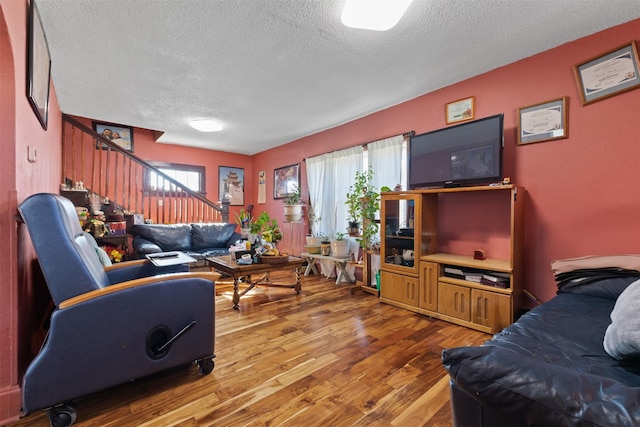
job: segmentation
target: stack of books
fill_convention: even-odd
[[[509,288],[510,282],[510,275],[507,273],[502,273],[498,272],[457,267],[455,266],[444,266],[444,272],[445,276],[482,284],[500,288]]]

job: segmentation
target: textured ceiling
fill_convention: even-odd
[[[343,0],[37,0],[52,58],[52,77],[63,113],[165,132],[158,142],[185,145],[250,155],[336,126],[609,27],[640,17],[640,0],[415,0],[397,26],[385,33],[346,28],[339,22]],[[215,118],[226,127],[219,133],[201,133],[187,126],[192,118]]]

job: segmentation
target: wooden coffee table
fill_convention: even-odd
[[[228,255],[227,256],[209,257],[206,259],[211,270],[216,270],[230,275],[233,279],[233,309],[239,309],[239,305],[240,297],[244,295],[253,288],[257,284],[265,284],[268,286],[272,286],[294,288],[299,295],[301,288],[301,267],[305,261],[301,258],[290,256],[287,262],[276,264],[259,263],[246,265],[238,263]],[[295,275],[296,279],[294,284],[275,284],[270,282],[269,272],[280,270],[295,270]],[[241,277],[248,287],[240,292],[239,287]],[[251,277],[251,275],[263,274],[260,278],[254,281]]]

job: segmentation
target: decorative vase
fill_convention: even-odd
[[[349,223],[348,232],[349,236],[355,236],[359,235],[360,229],[360,227],[359,222],[353,221],[349,221]]]
[[[303,209],[303,205],[284,205],[284,216],[287,221],[291,222],[298,221],[302,218],[303,212],[302,207]]]
[[[321,255],[325,256],[329,256],[331,253],[331,247],[330,242],[322,242],[321,245]]]
[[[322,241],[323,240],[319,237],[310,236],[306,236],[306,242],[307,246],[320,246]]]
[[[331,248],[332,256],[337,257],[348,257],[349,253],[349,241],[345,239],[346,240],[335,240],[331,242]]]

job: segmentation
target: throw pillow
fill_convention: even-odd
[[[603,344],[606,352],[614,358],[619,360],[628,359],[640,358],[640,279],[631,284],[620,294],[610,315],[612,322],[606,330]]]
[[[106,266],[110,266],[113,264],[112,263],[108,255],[105,250],[100,247],[96,246],[95,245],[95,250],[98,257],[102,265],[106,267]]]

